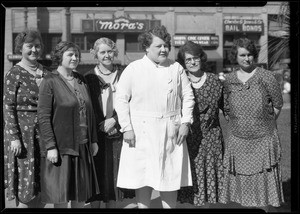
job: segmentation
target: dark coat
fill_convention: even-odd
[[[39,92],[38,113],[38,118],[41,135],[41,155],[46,157],[46,150],[56,147],[61,155],[64,154],[79,156],[78,149],[79,149],[80,131],[79,104],[76,96],[72,91],[56,70],[46,75],[40,86]],[[97,138],[95,118],[89,93],[89,90],[86,84],[86,81],[83,76],[75,72],[74,71],[74,76],[80,87],[84,93],[82,95],[85,100],[87,112],[88,138],[90,144],[98,141]]]
[[[108,84],[104,82],[104,80],[95,73],[94,69],[92,69],[87,72],[84,75],[85,78],[90,91],[93,107],[96,119],[96,123],[98,127],[98,138],[100,139],[104,139],[105,135],[105,133],[101,131],[100,132],[99,125],[100,123],[106,119],[103,114],[102,107],[102,101],[101,94],[103,89],[110,86]],[[122,72],[124,68],[118,65],[115,65],[115,69],[117,69],[117,72],[116,81],[118,81]],[[115,126],[119,131],[120,126],[119,126],[116,112],[114,109],[114,113],[113,116],[117,122]]]

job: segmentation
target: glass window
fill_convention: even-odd
[[[41,35],[43,40],[44,46],[44,54],[50,54],[51,52],[55,47],[61,40],[61,34],[54,34],[44,33],[42,34]]]
[[[141,46],[138,41],[138,38],[139,34],[137,33],[129,33],[125,35],[125,51],[128,52],[141,52],[143,51]]]
[[[105,37],[110,39],[115,42],[116,42],[116,34],[108,33],[93,33],[91,34],[86,34],[87,48],[86,52],[87,51],[89,51],[92,47],[93,49],[94,44],[96,40],[102,37]]]
[[[85,52],[89,52],[92,47],[93,49],[94,44],[96,40],[102,37],[106,37],[110,39],[115,42],[116,42],[116,34],[108,33],[102,33],[96,32],[98,33],[80,34],[72,34],[72,42],[76,43],[80,48],[83,53]]]
[[[72,42],[73,42],[79,46],[81,50],[85,50],[84,35],[80,34],[73,34],[72,37]]]

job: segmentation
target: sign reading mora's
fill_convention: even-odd
[[[120,19],[104,19],[86,20],[82,20],[82,27],[83,31],[87,32],[88,31],[109,32],[142,32],[146,30],[148,28],[149,22],[148,20],[131,20],[123,18],[118,18]]]
[[[224,19],[223,22],[223,28],[224,32],[252,32],[263,33],[264,26],[263,24],[263,20],[259,19]]]

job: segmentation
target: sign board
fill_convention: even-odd
[[[85,32],[143,32],[148,29],[150,24],[150,20],[134,20],[123,18],[119,18],[117,19],[83,19],[82,22],[82,31]]]
[[[10,61],[17,60],[21,60],[22,59],[22,55],[16,54],[7,54],[7,59]]]
[[[223,29],[224,33],[229,32],[251,32],[262,33],[262,35],[264,31],[264,27],[263,20],[259,19],[224,19],[223,22]]]
[[[15,60],[17,61],[22,59],[22,55],[16,54],[7,54],[7,59],[10,61],[15,61]],[[51,58],[50,54],[46,54],[44,58],[40,57],[37,59],[40,60],[46,59],[51,60]]]
[[[198,34],[196,35],[177,35],[173,36],[174,44],[174,46],[180,46],[186,43],[186,41],[191,41],[202,46],[216,46],[216,48],[219,44],[219,36],[213,35]]]

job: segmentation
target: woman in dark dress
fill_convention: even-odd
[[[80,49],[76,44],[69,42],[60,42],[55,48],[52,54],[52,60],[54,64],[58,65],[57,69],[46,75],[40,86],[38,109],[38,116],[41,135],[41,152],[42,156],[41,163],[41,192],[42,202],[54,204],[54,208],[67,208],[69,200],[72,208],[82,208],[86,200],[95,194],[99,193],[98,183],[97,182],[92,155],[96,155],[98,150],[96,130],[94,116],[88,88],[82,75],[78,74],[75,70],[80,60]]]
[[[5,124],[4,129],[4,180],[7,191],[6,196],[9,201],[15,199],[18,208],[29,208],[42,206],[39,200],[40,184],[40,158],[39,135],[37,120],[37,108],[39,85],[46,70],[42,65],[37,62],[38,59],[42,52],[43,48],[42,40],[38,31],[32,30],[27,30],[18,34],[15,40],[15,54],[22,54],[22,60],[11,68],[7,73],[5,77],[4,86],[3,111]]]
[[[218,203],[220,190],[222,185],[223,169],[222,158],[223,160],[223,138],[219,120],[219,110],[223,108],[223,97],[222,95],[223,87],[216,74],[205,72],[205,63],[207,59],[207,55],[202,48],[201,45],[188,41],[185,45],[181,46],[178,53],[178,61],[186,70],[189,79],[192,85],[196,103],[194,107],[193,116],[194,123],[191,126],[191,130],[187,138],[188,151],[190,156],[193,182],[193,187],[182,187],[178,194],[178,200],[183,203],[186,202],[196,206],[209,206],[209,203]]]
[[[106,208],[116,208],[116,201],[121,200],[125,197],[134,197],[134,192],[126,191],[116,187],[117,176],[122,142],[122,135],[119,131],[118,117],[114,109],[114,101],[115,93],[118,81],[123,69],[122,67],[113,63],[114,59],[118,54],[115,43],[109,39],[104,37],[98,39],[95,43],[91,53],[98,62],[97,66],[93,69],[84,74],[91,93],[92,101],[96,118],[96,123],[98,126],[99,152],[94,158],[100,190],[100,194],[95,196],[88,200],[91,204],[92,208],[100,207],[100,201],[106,202]]]

